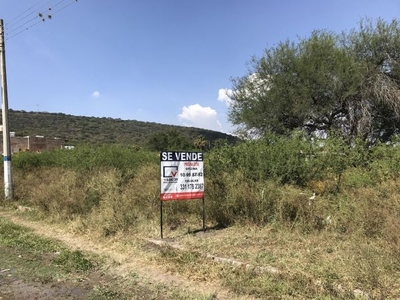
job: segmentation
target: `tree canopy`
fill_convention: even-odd
[[[314,30],[309,37],[299,39],[296,43],[288,40],[266,50],[261,58],[254,57],[251,61],[248,73],[242,77],[233,79],[233,93],[229,116],[231,122],[239,127],[242,132],[264,134],[269,131],[284,135],[295,129],[303,129],[309,133],[327,133],[337,130],[350,138],[359,137],[372,141],[388,139],[400,129],[400,26],[397,20],[388,23],[381,19],[374,21],[366,19],[359,22],[359,28],[338,34],[325,30]]]

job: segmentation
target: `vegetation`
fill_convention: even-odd
[[[48,137],[56,137],[66,139],[68,144],[76,145],[87,144],[117,144],[134,145],[140,147],[147,147],[154,148],[154,143],[166,136],[176,135],[175,140],[182,139],[181,146],[186,146],[187,144],[192,147],[194,142],[198,136],[202,136],[212,144],[219,141],[226,141],[230,143],[236,142],[237,138],[231,135],[204,129],[189,127],[177,126],[131,120],[77,116],[68,115],[60,113],[32,112],[9,110],[9,115],[10,131],[15,132],[17,136],[38,135],[42,135]]]
[[[171,299],[188,299],[189,295],[173,288],[161,285],[156,286],[143,282],[131,271],[128,277],[116,276],[111,276],[104,271],[106,257],[101,257],[68,248],[64,245],[51,239],[41,237],[25,227],[19,226],[0,216],[0,278],[1,284],[0,297],[7,299],[19,298],[24,299],[94,299],[98,300],[127,299],[157,299],[159,294]],[[209,299],[204,296],[198,295],[198,299]]]
[[[128,144],[77,147],[73,150],[38,153],[19,153],[13,156],[16,205],[28,206],[29,216],[65,225],[77,232],[103,241],[118,238],[133,256],[151,256],[147,262],[199,282],[204,281],[218,283],[237,296],[253,296],[269,299],[396,299],[400,293],[400,201],[398,195],[400,188],[400,151],[398,134],[399,75],[397,50],[400,42],[399,25],[397,21],[387,24],[381,20],[374,24],[368,20],[361,22],[359,30],[340,36],[324,31],[317,31],[297,44],[286,42],[266,51],[264,58],[254,60],[254,66],[248,75],[234,81],[235,89],[230,118],[248,132],[260,133],[258,139],[245,140],[235,144],[212,140],[203,133],[186,138],[177,128],[152,133],[146,143],[146,149]],[[205,188],[207,233],[198,234],[202,218],[201,201],[165,202],[164,234],[175,241],[167,247],[150,247],[142,242],[159,235],[160,183],[159,151],[167,146],[172,150],[205,150]]]
[[[206,218],[208,228],[226,228],[208,238],[199,240],[193,233],[201,226],[201,201],[169,202],[165,204],[165,235],[172,237],[184,245],[187,250],[163,249],[153,260],[191,278],[211,278],[239,295],[253,295],[265,298],[294,295],[300,298],[326,297],[332,299],[346,299],[354,297],[354,290],[360,290],[373,299],[393,299],[400,288],[398,272],[400,252],[400,203],[397,196],[400,185],[400,151],[395,140],[392,145],[382,144],[369,147],[361,140],[349,147],[340,136],[317,142],[300,132],[289,137],[270,134],[263,139],[249,141],[236,145],[222,145],[205,153],[206,195]],[[71,151],[60,151],[41,153],[21,153],[14,156],[15,197],[21,205],[33,208],[36,216],[58,222],[69,224],[83,234],[88,233],[97,238],[110,238],[122,234],[129,240],[140,238],[153,238],[159,234],[159,161],[158,152],[143,151],[123,146],[110,145],[101,147],[79,147]],[[228,265],[219,267],[206,261],[204,249],[211,254],[249,263],[262,269],[272,265],[282,272],[277,275],[250,269],[246,271]]]
[[[398,132],[400,124],[399,111],[400,59],[398,52],[400,45],[400,26],[397,20],[387,23],[381,19],[376,22],[365,20],[361,22],[358,30],[352,30],[348,33],[336,34],[328,31],[316,30],[307,38],[300,39],[297,43],[289,41],[281,42],[276,46],[265,50],[265,56],[251,60],[252,66],[246,76],[233,80],[233,102],[230,113],[230,120],[235,124],[241,126],[244,132],[262,134],[268,131],[286,135],[295,129],[303,129],[309,133],[328,133],[334,130],[340,132],[348,138],[361,138],[373,142],[379,139],[385,141]]]

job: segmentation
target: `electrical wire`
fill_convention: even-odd
[[[34,23],[28,27],[27,27],[24,29],[18,32],[13,35],[10,35],[12,36],[6,38],[5,40],[7,41],[17,36],[33,27],[39,24],[43,23],[43,21],[41,20],[37,21],[39,22]]]
[[[17,36],[25,31],[26,31],[35,26],[42,23],[48,19],[51,20],[53,16],[66,8],[74,3],[78,2],[78,0],[73,0],[68,3],[57,10],[55,12],[53,9],[61,4],[67,0],[61,0],[54,5],[55,6],[49,7],[44,13],[38,12],[34,12],[27,15],[33,15],[37,15],[36,16],[30,19],[21,25],[20,25],[15,28],[9,29],[11,28],[6,28],[10,31],[7,31],[6,37],[6,41]],[[38,3],[37,4],[33,6],[29,9],[26,11],[32,10],[32,8],[36,7]],[[46,3],[41,6],[42,7],[52,1],[47,1]],[[38,19],[39,18],[41,19],[35,22],[34,21]],[[27,26],[25,28],[21,29],[21,28],[25,26]],[[23,15],[25,13],[23,13],[19,15]],[[27,18],[25,16],[23,19]],[[14,27],[15,25],[17,23],[14,23]],[[20,21],[16,22],[19,23]]]
[[[38,18],[44,19],[41,17],[48,12],[46,11],[51,11],[51,6],[49,9],[48,4],[52,2],[52,0],[41,0],[43,1],[37,3],[29,9],[20,15],[21,16],[18,20],[14,18],[14,22],[8,22],[6,26],[6,30],[7,34],[10,34],[14,32]],[[42,14],[40,11],[47,6],[47,9]],[[24,22],[22,25],[17,25],[19,24],[30,17],[30,19],[29,20]]]
[[[52,0],[41,0],[35,4],[9,21],[4,25],[8,27],[13,26],[18,23],[29,17],[31,11],[35,9],[39,4],[44,2],[47,1],[47,2],[43,4],[38,8],[42,7],[48,3],[52,2],[50,1]]]
[[[59,9],[53,12],[51,15],[52,16],[67,8],[69,6],[76,2],[78,2],[78,0],[71,0],[73,1],[65,5]],[[59,2],[61,2],[65,1],[63,0],[61,1]],[[53,6],[55,7],[58,5]]]
[[[9,21],[6,25],[6,29],[9,34],[10,34],[16,31],[30,22],[34,21],[37,17],[45,21],[45,17],[44,19],[43,16],[48,15],[50,15],[51,11],[52,11],[53,7],[56,7],[66,0],[62,0],[58,1],[54,6],[48,4],[52,2],[52,0],[41,0],[38,2],[30,8],[23,13],[19,15],[21,17],[18,19],[14,18],[14,22]],[[16,26],[28,18],[29,18],[31,18],[30,19],[21,25]]]
[[[19,27],[14,28],[11,30],[9,30],[9,27],[7,32],[6,35],[10,35],[17,31],[26,25],[32,22],[33,21],[38,19],[38,16],[36,16],[32,18],[27,21],[21,25],[17,26]],[[43,19],[40,21],[44,21]]]

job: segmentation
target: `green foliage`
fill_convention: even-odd
[[[13,167],[17,169],[25,170],[26,171],[41,167],[45,165],[44,160],[41,158],[44,156],[41,156],[35,153],[29,152],[22,152],[17,155],[12,156],[13,162]]]
[[[63,251],[59,254],[53,260],[54,263],[62,267],[66,272],[81,271],[86,272],[93,268],[94,266],[92,262],[84,256],[82,252],[78,250],[72,251],[67,250],[69,251]]]
[[[23,152],[17,154],[13,156],[13,166],[18,169],[24,170],[28,170],[41,167],[60,167],[68,169],[81,170],[90,170],[102,168],[115,168],[120,170],[125,173],[131,173],[142,165],[151,162],[155,162],[159,160],[157,154],[134,147],[119,145],[111,145],[92,146],[86,145],[79,146],[71,150],[62,150],[48,151],[39,153]]]
[[[387,23],[380,19],[376,23],[366,20],[361,22],[358,31],[354,30],[340,35],[326,31],[313,31],[309,37],[301,39],[296,43],[288,41],[280,43],[276,46],[266,50],[262,58],[253,58],[248,75],[233,80],[233,102],[228,116],[232,122],[240,127],[245,134],[257,133],[262,135],[269,130],[279,134],[288,134],[295,129],[303,129],[309,133],[340,131],[344,136],[352,138],[358,137],[373,143],[377,140],[387,141],[400,127],[399,85],[400,73],[400,59],[397,53],[400,46],[400,26],[397,20]]]
[[[398,238],[390,228],[398,228],[395,215],[388,207],[400,205],[390,201],[380,201],[389,197],[389,191],[400,189],[396,186],[380,187],[387,182],[395,180],[400,172],[400,149],[395,141],[390,145],[382,144],[370,147],[360,140],[354,140],[351,145],[339,135],[323,140],[310,139],[300,132],[293,132],[291,136],[282,136],[269,133],[263,139],[246,141],[234,146],[225,143],[205,153],[205,184],[207,221],[218,226],[229,226],[238,222],[248,222],[259,225],[271,223],[291,228],[296,227],[307,232],[328,229],[340,232],[354,232],[361,230],[365,236],[387,235],[392,241]],[[58,151],[38,154],[24,153],[16,156],[16,168],[20,175],[15,191],[16,197],[38,208],[43,215],[62,220],[77,220],[83,229],[95,230],[105,236],[139,230],[142,223],[158,223],[159,214],[160,170],[158,153],[112,145],[97,147],[79,147],[70,151]],[[201,203],[197,201],[168,202],[164,207],[166,218],[164,223],[172,228],[184,226],[190,218],[201,219]],[[317,201],[308,199],[315,192]],[[399,250],[393,242],[393,251]],[[376,194],[370,194],[376,188]]]
[[[399,137],[395,137],[390,143],[386,144],[381,144],[377,146],[371,148],[371,162],[369,165],[372,175],[375,181],[385,181],[385,180],[398,178],[400,175],[400,160],[399,141]]]
[[[134,145],[137,147],[146,147],[153,135],[164,134],[171,132],[175,132],[184,139],[191,145],[196,137],[200,135],[204,136],[209,141],[215,141],[219,139],[225,139],[232,143],[237,141],[236,137],[219,132],[203,129],[190,127],[178,126],[131,120],[77,116],[68,115],[60,113],[32,112],[19,111],[10,109],[9,114],[10,130],[16,132],[16,136],[31,136],[42,135],[50,138],[55,137],[61,138],[67,140],[67,145],[97,144],[95,145],[108,144],[115,144]]]
[[[344,177],[342,184],[345,187],[350,188],[359,188],[364,187],[373,186],[377,183],[372,176],[371,172],[366,172],[364,169],[360,168],[351,168],[353,169],[349,169],[345,172]]]
[[[164,151],[168,150],[171,151],[188,150],[192,148],[188,138],[182,135],[183,134],[176,130],[170,130],[166,132],[157,132],[152,134],[148,139],[147,145],[150,150],[157,151]]]
[[[210,202],[210,216],[221,225],[226,226],[233,224],[239,220],[248,221],[258,224],[265,224],[271,222],[303,224],[304,228],[319,229],[324,228],[326,224],[321,216],[331,209],[329,203],[316,207],[308,199],[314,192],[327,197],[337,197],[339,192],[351,188],[373,187],[396,173],[395,168],[384,171],[374,169],[382,162],[400,153],[397,147],[390,146],[390,151],[384,152],[388,145],[380,145],[369,149],[363,141],[357,141],[351,147],[339,136],[320,141],[314,140],[308,140],[302,135],[294,134],[289,138],[270,134],[262,140],[249,141],[233,147],[228,146],[215,149],[206,155],[205,173],[208,179],[206,183],[206,195]],[[388,175],[384,178],[375,175],[383,172]],[[306,193],[300,191],[304,188],[312,190]],[[354,209],[346,206],[349,211]]]
[[[3,218],[0,218],[0,243],[3,245],[16,248],[16,249],[27,250],[32,253],[36,253],[55,252],[60,250],[61,248],[50,240],[45,238],[39,237],[33,234],[31,230],[15,224],[8,221]]]
[[[369,145],[360,139],[350,143],[339,134],[323,140],[312,139],[298,131],[285,136],[269,133],[259,140],[248,140],[234,146],[223,143],[205,153],[205,183],[206,223],[208,227],[239,226],[218,232],[211,231],[205,240],[192,232],[193,224],[199,228],[201,223],[201,201],[169,201],[164,203],[164,230],[166,235],[173,236],[188,249],[196,251],[157,247],[157,253],[161,252],[162,260],[151,254],[151,258],[192,276],[206,276],[221,280],[226,286],[240,295],[253,295],[257,297],[290,297],[328,299],[353,299],[355,285],[373,297],[383,299],[396,294],[392,286],[398,286],[397,275],[400,263],[400,203],[398,195],[400,188],[400,147],[394,138],[390,144]],[[160,165],[158,153],[114,145],[98,147],[79,147],[72,151],[56,152],[47,155],[28,153],[23,155],[14,177],[16,198],[24,199],[23,205],[55,221],[65,221],[76,230],[96,236],[115,236],[118,240],[124,238],[136,248],[154,247],[130,238],[159,236],[160,182]],[[47,241],[32,240],[30,231],[22,231],[9,223],[4,227],[0,217],[0,241],[6,246],[27,248],[36,253],[44,248],[52,252],[51,263],[56,264],[59,271],[90,271],[95,265],[79,251],[71,252],[49,245]],[[205,250],[219,257],[228,257],[248,263],[240,267],[222,266],[217,262],[205,263],[206,256],[197,252]],[[98,297],[122,298],[124,294],[115,293],[113,289],[99,288]],[[81,169],[76,162],[88,156],[93,158]],[[139,161],[127,166],[120,162],[132,158]],[[271,264],[281,271],[276,274],[267,270]],[[106,159],[115,155],[122,156],[121,160]],[[213,240],[224,240],[222,244],[213,245]]]
[[[239,170],[235,172],[227,173],[228,172],[221,173],[216,177],[212,177],[206,183],[206,199],[208,199],[208,216],[220,226],[226,227],[239,222],[251,222],[260,225],[275,221],[277,208],[276,201],[280,196],[280,192],[277,188],[277,185],[272,182],[268,182],[260,181],[256,183],[243,175]]]
[[[205,139],[204,136],[200,135],[194,140],[193,144],[194,146],[197,150],[203,151],[210,148],[210,142]]]
[[[94,264],[79,251],[71,251],[48,238],[40,237],[35,234],[26,228],[10,222],[0,217],[0,244],[4,246],[11,247],[25,253],[29,253],[35,255],[41,255],[51,253],[52,255],[56,255],[52,262],[57,265],[62,267],[64,271],[68,272],[83,271],[85,272],[94,267]]]
[[[228,145],[214,150],[207,157],[207,172],[213,173],[221,171],[239,170],[248,180],[275,180],[284,183],[292,183],[301,185],[312,179],[316,174],[311,171],[313,167],[309,158],[313,155],[310,141],[300,134],[296,134],[292,137],[282,137],[272,134],[268,134],[263,139],[248,141],[240,144],[234,147]]]

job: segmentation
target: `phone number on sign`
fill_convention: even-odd
[[[202,183],[195,184],[193,183],[187,183],[185,184],[180,184],[180,190],[203,190],[204,186],[204,184]]]

